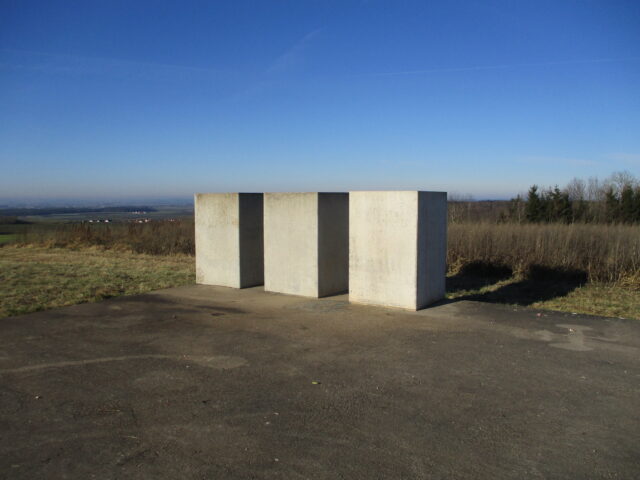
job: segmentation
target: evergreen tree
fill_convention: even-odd
[[[571,223],[572,213],[571,202],[567,193],[560,190],[556,184],[554,189],[549,192],[549,221],[568,223]]]
[[[552,196],[552,191],[553,190],[549,189],[540,193],[540,206],[541,204],[540,213],[540,221],[544,222],[548,222],[552,221],[553,212],[552,203],[553,205]]]
[[[584,222],[588,221],[588,202],[583,199],[579,199],[572,202],[572,222]]]
[[[633,223],[635,219],[635,202],[634,193],[633,189],[630,184],[626,184],[623,188],[620,197],[620,206],[619,208],[620,220],[626,223]]]
[[[610,223],[620,221],[620,203],[617,195],[612,186],[609,186],[605,192],[605,205],[606,221]]]
[[[538,193],[538,185],[534,185],[529,188],[527,199],[525,211],[525,216],[528,222],[539,222],[542,220],[543,212],[543,206],[540,197]]]
[[[640,223],[640,186],[635,187],[634,195],[633,218],[633,222]]]

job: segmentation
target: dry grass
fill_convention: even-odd
[[[532,280],[516,276],[490,277],[472,274],[452,275],[447,278],[447,298],[451,300],[470,300],[521,306],[575,313],[634,319],[640,319],[640,290],[602,283],[583,283],[571,278],[555,278],[547,280]]]
[[[0,317],[25,313],[80,303],[96,301],[115,296],[142,293],[156,289],[194,283],[194,257],[185,255],[162,256],[121,252],[93,247],[70,249],[35,247],[0,247]],[[447,278],[447,297],[451,299],[467,299],[529,306],[573,312],[640,319],[640,290],[596,283],[582,284],[579,279],[570,277],[541,280],[521,278],[512,275],[509,269],[475,268],[471,266]]]
[[[183,255],[169,256],[157,256],[100,250],[95,248],[85,248],[77,250],[38,247],[32,248],[2,247],[0,253],[0,317],[20,314],[80,303],[91,302],[115,296],[142,293],[157,289],[193,283],[195,279],[193,257]]]
[[[570,292],[565,296],[560,296],[544,301],[531,303],[531,307],[577,313],[582,313],[623,318],[640,319],[640,291],[636,289],[630,289],[608,284],[592,283],[578,287]]]
[[[449,225],[448,258],[449,271],[455,273],[469,264],[482,264],[495,267],[504,265],[516,275],[529,276],[534,271],[560,274],[585,275],[589,281],[619,284],[631,287],[640,285],[640,226],[579,224],[510,224],[463,223]]]
[[[447,295],[450,299],[468,299],[612,316],[640,318],[640,226],[592,224],[503,224],[470,222],[450,224],[448,235],[448,259],[449,271]],[[19,236],[18,242],[26,248],[5,246],[0,248],[1,315],[14,314],[193,282],[194,221],[180,221],[143,224],[73,224],[30,228]]]
[[[532,270],[543,268],[548,272],[585,274],[589,281],[622,284],[627,286],[640,285],[640,226],[596,224],[504,224],[470,222],[450,224],[448,232],[448,258],[449,272],[455,274],[467,265],[482,264],[493,267],[508,267],[515,275],[529,275]],[[147,224],[71,224],[45,228],[34,226],[18,238],[18,243],[60,248],[77,248],[92,246],[115,250],[156,255],[194,254],[194,225],[192,219],[174,222],[154,222]]]
[[[449,276],[447,280],[447,297],[451,299],[466,299],[598,315],[640,319],[640,226],[592,224],[511,224],[462,223],[449,226],[448,251]]]
[[[173,255],[178,254],[193,255],[195,251],[194,226],[193,220],[180,220],[178,221],[156,221],[146,224],[123,223],[101,224],[78,223],[72,224],[37,224],[29,227],[17,239],[17,243],[21,245],[33,245],[57,248],[80,248],[90,246],[95,246],[107,249],[154,255]]]

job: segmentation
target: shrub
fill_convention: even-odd
[[[533,271],[553,271],[566,274],[584,272],[590,281],[617,282],[640,284],[640,226],[634,225],[587,224],[503,224],[481,223],[461,223],[448,226],[448,263],[450,270],[455,271],[467,264],[475,262],[509,268],[515,273],[524,275]]]

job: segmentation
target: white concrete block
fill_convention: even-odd
[[[275,292],[313,297],[320,297],[348,291],[348,193],[265,193],[264,200],[265,276],[265,290]]]
[[[196,283],[241,288],[264,284],[263,267],[263,193],[212,193],[212,194],[195,194],[195,239],[196,261]]]
[[[443,298],[445,293],[447,206],[446,192],[398,191],[358,191],[349,193],[349,298],[351,302],[389,306],[417,310]]]

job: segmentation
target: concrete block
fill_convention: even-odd
[[[277,292],[312,297],[320,297],[348,291],[348,256],[349,206],[347,193],[265,193],[264,202],[265,274],[265,291]]]
[[[349,298],[350,302],[398,307],[413,310],[417,310],[443,298],[445,293],[446,259],[447,198],[445,192],[399,191],[360,191],[350,193],[349,215],[350,219],[349,248]]]
[[[195,194],[195,239],[196,261],[196,283],[242,288],[264,284],[263,229],[263,193],[212,193],[212,194]]]

